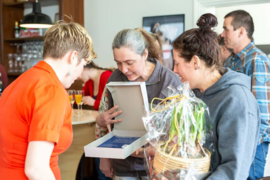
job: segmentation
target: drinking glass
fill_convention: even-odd
[[[14,70],[13,56],[12,52],[11,54],[10,52],[8,55],[8,61],[9,59],[8,63],[9,65],[8,72],[13,72]]]
[[[13,72],[18,72],[18,60],[16,60],[21,58],[18,58],[18,54],[14,53],[16,54],[13,54],[14,61],[13,68]]]
[[[69,98],[70,103],[71,103],[72,110],[73,112],[73,107],[75,99],[74,101],[74,90],[68,90]]]
[[[27,54],[28,52],[28,44],[27,43],[23,43],[22,46],[22,52],[23,54]]]
[[[84,96],[84,91],[82,90],[79,90],[75,91],[75,99],[76,103],[78,106],[78,114],[81,115],[82,115],[82,99]]]

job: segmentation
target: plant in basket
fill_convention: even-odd
[[[149,142],[155,149],[155,155],[153,161],[149,163],[150,168],[152,171],[150,175],[157,178],[163,176],[172,179],[180,179],[180,177],[186,178],[186,176],[190,176],[197,177],[206,175],[210,169],[211,149],[207,140],[207,138],[211,138],[211,129],[208,123],[208,108],[205,103],[196,97],[190,89],[188,83],[184,83],[176,90],[170,86],[166,93],[169,96],[163,100],[154,98],[151,104],[152,112],[153,112],[151,116],[143,118],[145,126],[149,133]],[[161,100],[155,107],[152,107],[155,100]]]

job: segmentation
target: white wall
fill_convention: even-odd
[[[216,29],[217,33],[222,33],[223,30],[222,25],[223,27],[224,16],[228,13],[234,10],[238,10],[241,9],[246,11],[250,13],[250,14],[253,18],[255,29],[255,31],[253,35],[255,42],[255,44],[259,45],[270,44],[270,3],[266,3],[262,4],[258,4],[246,5],[236,6],[226,7],[216,8],[216,14],[219,23],[217,28]]]
[[[201,15],[205,13],[206,9],[207,8],[203,6],[198,0],[194,0],[193,5],[193,27],[191,28],[197,28],[197,21],[200,17]]]
[[[127,28],[131,28],[142,27],[142,17],[147,16],[169,15],[178,14],[185,14],[185,30],[192,28],[193,24],[193,1],[191,0],[124,0],[84,0],[84,17],[85,21],[84,24],[86,29],[90,35],[93,39],[94,49],[98,56],[98,57],[95,61],[99,66],[104,67],[109,67],[113,66],[116,67],[113,57],[111,46],[113,39],[117,32],[123,29]]]
[[[193,11],[193,28],[198,28],[197,23],[197,22],[201,15],[206,13],[210,13],[215,15],[216,8],[214,7],[206,7],[201,4],[199,0],[194,0],[193,7],[194,8]]]

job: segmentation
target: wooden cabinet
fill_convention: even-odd
[[[8,71],[8,62],[7,53],[16,53],[16,47],[9,45],[13,42],[23,42],[27,40],[35,40],[42,39],[42,37],[20,38],[14,38],[14,29],[15,21],[20,21],[22,18],[23,20],[24,10],[25,7],[32,7],[32,3],[37,0],[0,0],[0,58],[0,62]],[[84,26],[84,0],[38,0],[41,4],[41,8],[46,6],[48,7],[54,5],[59,5],[59,18],[64,20],[69,21],[65,15],[72,17],[73,21],[78,23]],[[8,73],[9,83],[10,83],[22,73]]]

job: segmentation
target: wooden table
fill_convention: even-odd
[[[73,109],[72,121],[73,129],[73,141],[69,149],[60,155],[59,156],[59,162],[58,160],[60,170],[61,172],[61,179],[66,180],[74,180],[76,179],[76,175],[80,160],[84,152],[84,146],[90,143],[95,140],[95,126],[96,116],[98,115],[98,111],[88,110],[83,110],[83,115],[80,116],[76,115],[79,111],[75,109]]]

